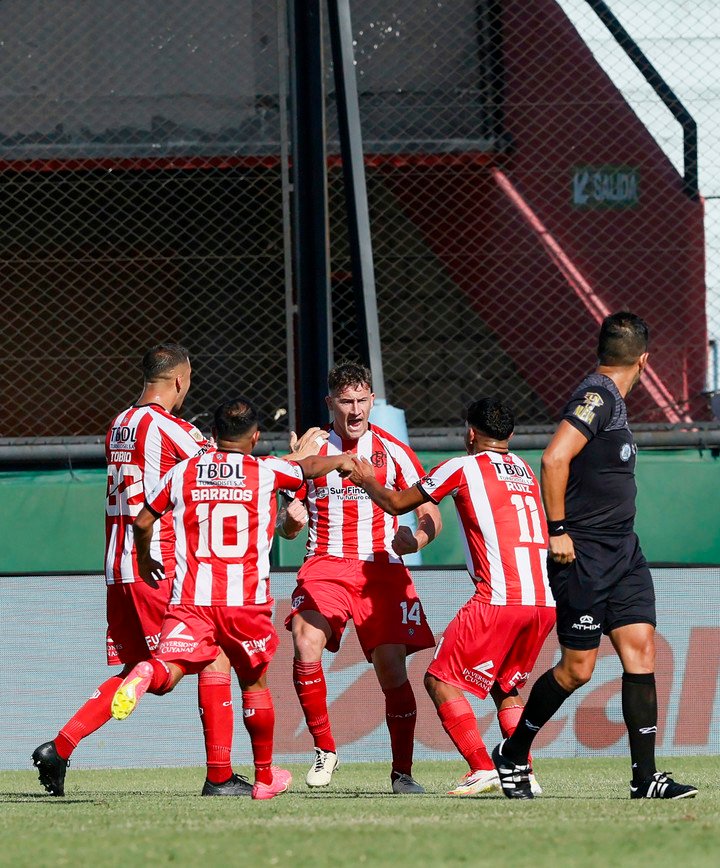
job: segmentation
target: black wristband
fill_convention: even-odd
[[[559,536],[567,533],[566,520],[562,519],[563,520],[556,520],[554,521],[548,520],[548,528],[549,536]]]

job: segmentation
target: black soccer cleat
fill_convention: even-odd
[[[637,784],[631,783],[630,788],[631,799],[648,799],[652,798],[661,799],[673,799],[694,798],[698,792],[697,788],[691,785],[685,785],[675,782],[668,776],[672,773],[656,772],[652,776]]]
[[[252,795],[253,787],[246,777],[238,775],[233,773],[230,779],[220,784],[216,784],[206,780],[203,787],[201,796],[246,796],[250,797]]]
[[[534,799],[530,780],[531,768],[529,764],[519,765],[504,757],[501,752],[505,739],[492,750],[492,759],[499,776],[503,794],[508,798],[515,799]]]
[[[39,781],[52,796],[64,796],[64,785],[66,772],[69,762],[58,755],[53,741],[49,741],[36,748],[32,755],[32,761],[38,771]]]

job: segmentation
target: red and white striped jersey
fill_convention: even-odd
[[[477,454],[454,458],[441,463],[419,482],[419,486],[436,504],[449,494],[454,498],[466,555],[467,569],[476,584],[478,594],[484,602],[495,605],[516,605],[555,606],[548,582],[546,565],[548,532],[537,479],[526,463],[516,455],[488,451]]]
[[[376,552],[386,552],[393,563],[402,562],[390,547],[399,523],[396,517],[388,515],[373,503],[363,489],[340,477],[336,471],[306,482],[306,486],[299,496],[304,498],[309,514],[307,555],[329,555],[344,558],[372,561]],[[408,446],[380,428],[370,425],[368,430],[357,440],[344,440],[333,430],[319,451],[319,456],[333,456],[349,451],[372,462],[377,477],[388,489],[401,490],[413,485],[425,473],[415,454]]]
[[[271,602],[269,583],[270,555],[277,510],[276,492],[280,489],[295,491],[302,486],[304,478],[301,466],[297,463],[270,457],[261,459],[239,453],[210,450],[206,454],[184,461],[168,472],[147,500],[147,506],[159,516],[171,507],[175,539],[175,572],[171,604],[185,603],[200,606],[238,606]]]
[[[165,473],[179,462],[204,451],[208,444],[201,432],[191,424],[174,416],[156,404],[128,408],[114,419],[106,435],[105,448],[107,465],[105,574],[107,584],[141,581],[138,573],[132,528],[132,523],[144,504],[147,495],[158,483]],[[172,520],[168,515],[154,527],[151,548],[152,557],[164,563],[168,578],[172,578],[174,567],[174,539],[172,529]]]

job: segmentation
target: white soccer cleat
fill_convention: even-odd
[[[458,783],[452,790],[448,791],[447,795],[462,796],[469,796],[496,791],[501,791],[501,785],[498,773],[495,769],[490,770],[481,770],[469,771]]]
[[[542,795],[543,791],[532,770],[529,775],[531,790],[533,796],[538,796]]]
[[[329,785],[333,773],[339,764],[337,753],[323,750],[315,747],[315,760],[307,774],[306,779],[306,784],[310,787],[323,787]]]
[[[392,792],[395,794],[424,794],[426,790],[410,775],[393,771],[391,776],[392,784]]]

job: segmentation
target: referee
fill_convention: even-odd
[[[543,455],[541,483],[549,530],[548,577],[557,605],[557,631],[561,649],[561,661],[538,678],[532,689],[522,717],[514,733],[494,749],[493,756],[506,797],[531,799],[528,754],[535,735],[574,691],[592,679],[602,633],[607,634],[622,664],[622,712],[628,732],[632,765],[631,798],[681,799],[696,796],[697,788],[673,781],[666,773],[656,771],[657,694],[654,675],[656,614],[653,581],[634,530],[636,487],[634,473],[637,449],[629,428],[624,398],[638,381],[648,361],[648,326],[640,317],[624,311],[607,316],[600,330],[597,371],[586,377],[568,401],[558,428]]]

